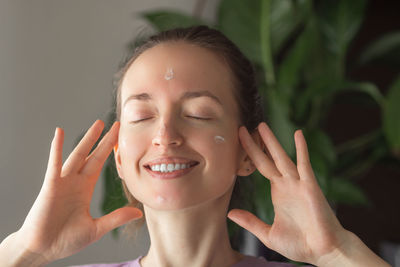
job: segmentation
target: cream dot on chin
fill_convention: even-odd
[[[159,195],[156,197],[156,201],[159,203],[164,203],[166,200],[163,196]]]

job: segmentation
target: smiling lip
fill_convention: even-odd
[[[188,168],[174,171],[170,172],[164,172],[166,173],[161,172],[153,171],[150,169],[146,167],[145,166],[146,171],[148,171],[152,177],[159,179],[173,179],[178,178],[188,173],[193,170],[194,167],[198,165],[196,162],[196,165],[194,165]]]
[[[198,163],[197,161],[191,160],[187,158],[179,157],[162,157],[157,159],[156,159],[146,163],[145,165],[144,163],[144,167],[146,167],[157,164],[161,164],[166,163],[164,164],[174,163],[174,164],[178,163],[182,164],[183,163],[187,164],[190,163]]]
[[[187,159],[188,158],[172,157],[164,157],[151,161],[144,165],[144,167],[149,174],[154,178],[161,179],[173,179],[178,178],[188,173],[193,170],[195,166],[196,166],[200,163],[199,162]],[[160,172],[151,170],[151,165],[157,164],[161,164],[163,163],[167,164],[170,163],[181,163],[190,164],[191,167],[179,170],[171,171],[173,172]]]

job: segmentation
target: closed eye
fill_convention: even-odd
[[[194,116],[187,116],[187,117],[198,120],[211,120],[211,118],[196,117]]]
[[[211,120],[212,118],[197,117],[195,116],[186,116],[186,117],[197,120]],[[141,119],[139,120],[129,122],[133,124],[137,123],[147,120],[151,119],[153,117],[150,117],[148,118]]]
[[[136,123],[150,119],[152,118],[150,116],[149,118],[140,119],[140,120],[132,121],[129,123],[135,124]]]

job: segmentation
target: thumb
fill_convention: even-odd
[[[227,214],[228,218],[255,235],[259,240],[267,246],[270,247],[269,244],[269,232],[271,228],[272,227],[261,220],[253,214],[245,210],[237,209],[233,209]]]
[[[106,215],[100,218],[98,218],[96,223],[97,227],[97,234],[96,232],[97,237],[96,239],[100,238],[105,234],[113,229],[118,227],[134,219],[138,219],[142,217],[143,215],[142,211],[140,209],[132,207],[124,207],[117,209]]]

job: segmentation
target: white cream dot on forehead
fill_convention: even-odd
[[[164,77],[166,80],[170,80],[174,77],[174,73],[172,68],[168,68],[166,72]]]
[[[222,136],[216,135],[214,138],[214,139],[217,144],[225,142],[225,138]]]

